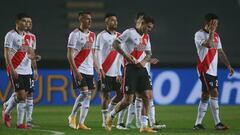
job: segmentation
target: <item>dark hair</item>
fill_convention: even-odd
[[[79,17],[85,15],[86,14],[91,15],[91,12],[87,11],[80,11],[78,14]]]
[[[115,16],[116,17],[117,17],[116,14],[112,13],[107,13],[104,18],[105,19],[109,17]]]
[[[22,19],[23,18],[31,18],[31,16],[30,16],[25,13],[20,13],[16,15],[16,21],[18,21]]]
[[[155,23],[153,18],[149,16],[145,15],[144,14],[143,19],[145,23],[150,23],[154,24]]]
[[[217,20],[219,19],[217,15],[213,13],[207,13],[205,16],[205,22],[209,22],[214,19],[218,19]]]
[[[147,15],[143,12],[138,12],[135,18],[136,21],[137,19],[138,21],[139,17]]]

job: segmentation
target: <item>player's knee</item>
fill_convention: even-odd
[[[207,92],[203,92],[202,95],[202,100],[204,101],[208,101],[210,94]]]

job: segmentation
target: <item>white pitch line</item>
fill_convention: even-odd
[[[52,130],[48,130],[36,129],[31,129],[34,131],[39,131],[52,133],[52,135],[64,135],[64,132],[56,131]]]

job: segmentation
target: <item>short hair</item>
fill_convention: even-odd
[[[155,22],[153,18],[149,16],[145,15],[144,14],[143,19],[145,23],[150,23],[154,24]]]
[[[87,11],[80,11],[78,14],[79,18],[80,17],[86,14],[91,15],[92,15],[91,12]]]
[[[30,18],[32,17],[25,13],[20,13],[16,15],[16,21],[18,21],[24,18]]]
[[[217,19],[218,21],[219,18],[216,14],[212,13],[207,13],[205,16],[205,22],[209,22],[214,19]]]
[[[117,17],[115,13],[107,13],[104,18],[104,19],[115,16],[116,17]]]
[[[143,12],[138,12],[135,18],[135,20],[138,20],[141,16],[145,16],[146,14]]]

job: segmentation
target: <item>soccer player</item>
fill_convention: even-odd
[[[28,128],[23,122],[26,104],[26,100],[27,94],[28,91],[32,91],[33,87],[33,81],[31,65],[31,60],[29,57],[29,55],[35,56],[30,53],[33,47],[32,44],[30,44],[25,40],[26,36],[25,32],[27,29],[27,21],[29,17],[26,13],[21,13],[16,16],[16,27],[15,29],[8,32],[5,37],[4,48],[4,55],[7,68],[8,75],[13,87],[16,94],[13,95],[13,98],[10,98],[8,106],[5,109],[2,113],[4,124],[9,128],[11,125],[11,119],[10,114],[13,108],[18,104],[17,109],[17,128],[21,128],[24,129]]]
[[[80,26],[70,33],[68,41],[67,50],[67,57],[70,64],[71,69],[73,78],[73,88],[75,89],[80,88],[80,93],[78,97],[76,99],[70,115],[68,118],[70,127],[76,129],[91,130],[91,128],[87,127],[84,123],[87,116],[91,98],[91,92],[94,88],[93,81],[93,77],[94,71],[93,67],[96,66],[95,60],[96,60],[94,51],[94,47],[93,45],[95,41],[95,33],[89,30],[91,26],[92,20],[91,13],[89,12],[84,11],[79,13],[79,18]],[[77,112],[80,107],[81,107],[80,117],[79,119],[79,123],[80,124],[76,125],[76,118]]]
[[[30,32],[32,29],[32,19],[29,15],[26,19],[27,23],[27,28],[25,32],[24,39],[24,43],[27,44],[31,44],[29,45],[33,47],[28,49],[28,56],[31,60],[32,64],[33,71],[34,69],[33,76],[33,80],[37,81],[36,80],[38,79],[38,74],[36,61],[38,61],[42,58],[41,57],[40,55],[35,55],[36,45],[36,36]],[[31,122],[32,120],[33,102],[33,91],[27,91],[26,109],[26,123],[28,127],[30,127],[32,126]],[[11,101],[14,97],[16,93],[13,93],[9,99],[9,100],[5,102],[3,105],[3,106],[4,111],[9,104],[9,101]],[[34,85],[34,82],[32,82],[33,84],[31,85]],[[29,90],[34,90],[32,89],[31,89]]]
[[[140,132],[157,132],[148,126],[148,119],[149,101],[152,97],[151,85],[149,76],[145,67],[145,64],[150,61],[151,57],[151,48],[149,36],[148,34],[152,29],[154,25],[154,21],[151,17],[143,16],[142,22],[134,28],[128,29],[123,32],[113,43],[113,47],[125,58],[126,62],[124,81],[124,96],[123,98],[110,113],[107,117],[106,124],[106,129],[111,132],[112,125],[112,121],[116,114],[120,111],[124,109],[131,103],[132,103],[134,94],[138,97],[142,97],[143,101],[143,105]],[[120,44],[124,44],[124,51],[120,46]],[[146,55],[144,57],[143,55],[145,51]]]
[[[210,102],[210,107],[212,111],[212,115],[214,119],[215,127],[216,130],[225,130],[230,128],[226,125],[224,125],[221,121],[219,117],[218,91],[217,67],[218,63],[218,57],[219,57],[221,61],[225,64],[228,69],[230,73],[230,76],[232,76],[234,72],[234,70],[231,66],[229,61],[224,51],[223,52],[221,41],[219,36],[217,32],[216,33],[219,21],[218,16],[212,13],[209,13],[205,15],[205,20],[203,28],[196,32],[194,38],[197,51],[198,55],[198,63],[197,68],[198,74],[202,83],[202,91],[201,100],[198,107],[198,112],[196,121],[194,126],[193,129],[205,129],[202,123],[204,117],[208,107],[208,102]],[[210,101],[209,99],[210,96]]]
[[[109,13],[105,15],[105,19],[106,29],[101,32],[97,35],[97,37],[95,45],[98,61],[98,65],[100,69],[101,75],[101,79],[102,105],[102,121],[103,119],[102,127],[105,127],[105,122],[107,115],[108,112],[112,111],[113,107],[121,100],[123,96],[121,90],[120,91],[121,83],[120,85],[121,79],[121,70],[122,58],[119,54],[112,46],[113,41],[120,35],[120,33],[116,31],[118,22],[117,20],[117,16],[115,14]],[[113,98],[110,104],[110,92],[114,89],[116,94]],[[109,109],[108,107],[109,104]]]

